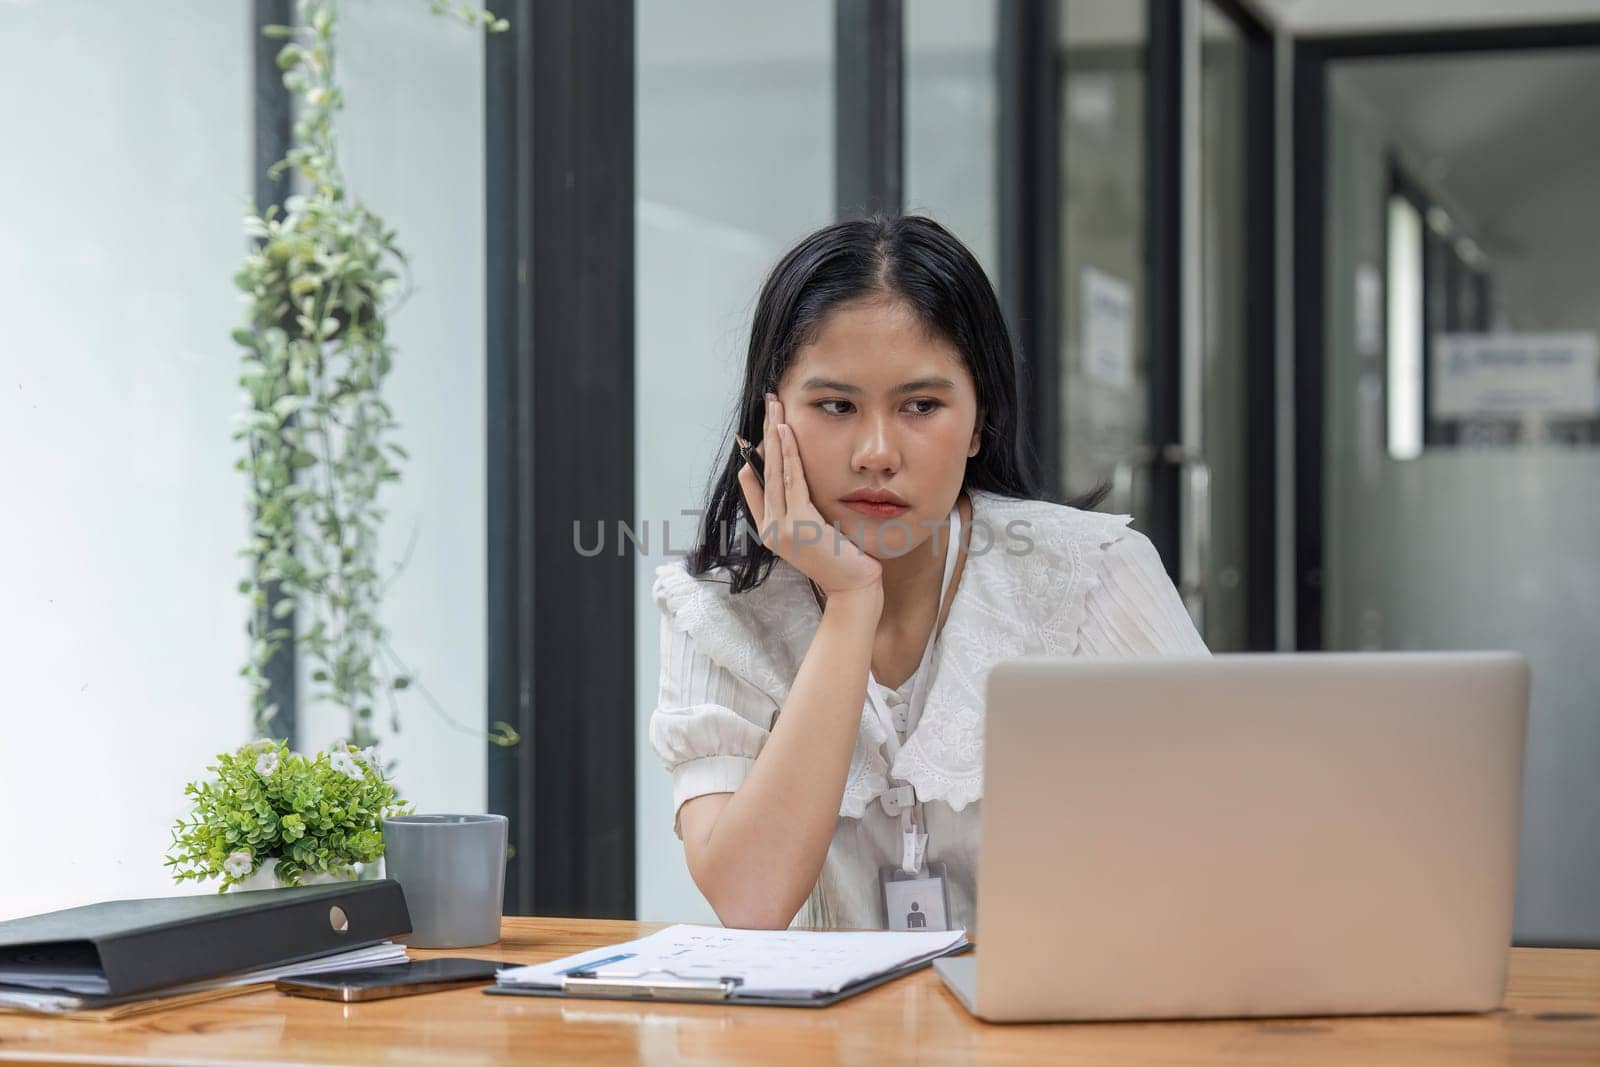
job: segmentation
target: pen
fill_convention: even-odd
[[[593,978],[599,968],[611,965],[621,961],[634,958],[635,953],[624,953],[593,961],[587,964],[572,968],[560,973],[564,975],[586,978]]]
[[[761,456],[755,451],[755,446],[735,433],[736,447],[742,459],[751,466],[755,474],[759,485],[764,488],[764,463]]]

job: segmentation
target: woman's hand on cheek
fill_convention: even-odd
[[[817,584],[825,594],[844,593],[881,584],[882,566],[823,519],[811,498],[793,428],[783,422],[783,407],[774,395],[768,393],[762,442],[756,451],[764,458],[765,484],[764,488],[750,463],[742,465],[738,479],[762,543]]]

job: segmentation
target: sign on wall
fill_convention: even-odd
[[[1091,378],[1119,388],[1131,388],[1133,384],[1133,296],[1131,286],[1120,278],[1087,266],[1082,272],[1083,335],[1082,342],[1084,372]]]
[[[1595,334],[1587,332],[1531,334],[1443,334],[1435,336],[1432,357],[1432,418],[1453,419],[1533,415],[1590,418],[1600,415],[1600,347]]]
[[[1370,264],[1362,264],[1357,268],[1355,277],[1356,343],[1357,350],[1362,356],[1376,357],[1382,353],[1384,338],[1384,279],[1379,269]]]

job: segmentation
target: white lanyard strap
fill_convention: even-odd
[[[942,610],[958,556],[957,548],[961,531],[961,521],[958,509],[953,507],[950,518],[951,536],[949,540],[934,624],[917,669],[906,718],[905,731],[908,735],[920,720],[931,680],[930,666],[938,634],[938,615]],[[868,698],[886,735],[885,745],[888,763],[892,765],[903,743],[893,717],[883,698],[881,684],[872,679],[867,688]]]
[[[958,558],[961,521],[958,506],[950,514],[950,534],[934,623],[916,673],[904,729],[908,736],[920,720],[930,684],[930,666],[938,634],[938,622]],[[880,801],[887,814],[900,816],[902,835],[902,869],[908,873],[915,873],[923,867],[928,835],[920,829],[922,823],[920,805],[916,800],[914,786],[891,779],[891,788],[881,795]],[[871,679],[867,688],[869,700],[886,734],[885,747],[887,761],[891,769],[902,746],[900,731],[882,696],[880,684]]]

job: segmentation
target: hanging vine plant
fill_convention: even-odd
[[[399,480],[407,452],[393,440],[397,421],[382,392],[396,355],[388,336],[388,318],[403,298],[405,261],[393,230],[348,190],[336,151],[334,119],[344,100],[334,74],[338,0],[298,0],[296,26],[266,26],[263,34],[286,41],[276,58],[297,110],[290,150],[268,172],[274,179],[291,172],[296,190],[283,204],[248,214],[243,227],[255,243],[234,280],[247,302],[246,324],[232,333],[241,350],[241,383],[249,399],[235,438],[246,445],[235,466],[249,477],[250,537],[241,554],[254,562],[253,574],[239,584],[250,605],[250,655],[240,673],[249,680],[256,730],[264,735],[277,712],[264,669],[290,635],[289,616],[297,613],[306,624],[293,638],[310,665],[311,700],[328,700],[349,714],[349,741],[362,749],[377,742],[373,721],[381,698],[390,710],[392,729],[399,730],[397,691],[414,688],[456,728],[482,734],[456,721],[412,677],[390,645],[379,612],[385,582],[377,557],[384,485]],[[508,26],[485,9],[432,1],[429,8],[493,33]],[[501,721],[487,736],[497,744],[516,744],[517,732]],[[268,586],[276,583],[280,599],[269,600]]]

